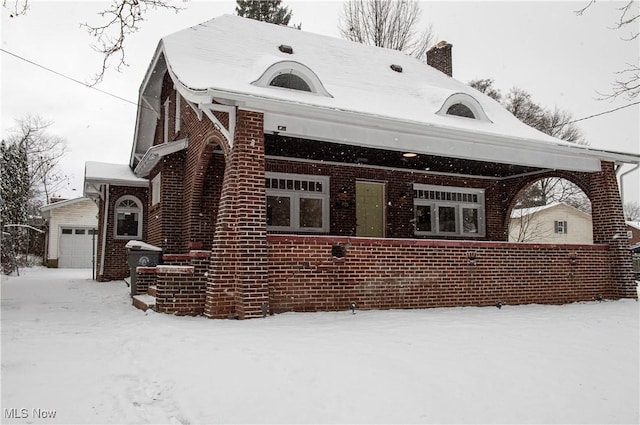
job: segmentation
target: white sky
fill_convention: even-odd
[[[618,7],[624,3],[599,1],[580,17],[573,12],[587,4],[587,0],[564,2],[484,2],[421,2],[423,22],[433,24],[437,37],[453,44],[453,77],[464,82],[479,78],[493,78],[497,87],[505,93],[515,85],[530,92],[536,102],[550,108],[557,106],[572,112],[575,118],[585,117],[632,103],[624,98],[611,101],[597,100],[597,91],[607,92],[617,72],[628,63],[637,63],[640,41],[621,41],[628,33],[611,29],[619,17]],[[55,122],[49,132],[67,139],[69,151],[62,166],[73,179],[65,196],[81,196],[85,161],[128,163],[132,143],[136,113],[136,106],[64,79],[0,51],[2,90],[2,136],[15,124],[15,120],[31,113]],[[95,41],[78,25],[83,22],[102,23],[99,12],[107,7],[107,2],[84,2],[33,1],[27,16],[9,19],[7,10],[2,10],[1,48],[81,81],[88,81],[101,65],[101,56],[89,46]],[[139,33],[130,36],[125,43],[128,66],[121,74],[111,69],[98,88],[136,103],[141,81],[161,37],[226,13],[234,13],[236,1],[175,2],[186,8],[182,12],[156,11],[149,14]],[[640,106],[637,105],[578,123],[592,147],[640,154]],[[342,1],[286,1],[282,2],[293,11],[292,23],[302,23],[302,30],[338,37],[337,23],[342,7]],[[640,175],[637,171],[624,178],[625,202],[640,201]]]

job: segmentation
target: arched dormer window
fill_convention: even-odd
[[[316,74],[308,67],[298,62],[292,61],[282,61],[272,65],[264,72],[260,78],[251,84],[263,87],[274,87],[286,89],[313,93],[329,97],[331,96],[324,87]]]
[[[142,239],[142,203],[137,197],[126,195],[121,197],[116,201],[114,214],[115,232],[115,238],[120,239]]]
[[[437,113],[444,116],[452,116],[491,122],[485,113],[480,103],[476,99],[469,95],[464,93],[456,93],[448,97],[443,105]]]

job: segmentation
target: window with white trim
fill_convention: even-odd
[[[324,87],[317,75],[308,67],[298,62],[292,61],[283,61],[272,64],[269,68],[268,67],[258,80],[251,83],[262,87],[270,87],[307,92],[328,97],[332,97]]]
[[[158,173],[151,181],[151,206],[155,205],[159,203],[161,198],[161,173]]]
[[[486,232],[484,200],[484,189],[480,189],[414,184],[414,207],[415,235],[445,236],[484,237]]]
[[[115,217],[115,230],[114,228],[115,238],[121,239],[125,238],[130,239],[142,239],[142,214],[143,210],[141,201],[137,198],[129,195],[125,195],[117,200],[115,204],[115,209],[114,213]]]
[[[276,173],[266,173],[265,185],[266,189],[267,215],[267,229],[273,231],[310,232],[327,232],[329,228],[329,176],[320,176]]]

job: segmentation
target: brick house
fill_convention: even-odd
[[[120,279],[127,275],[125,243],[136,238],[164,249],[163,265],[138,269],[138,288],[142,293],[150,286],[157,311],[220,318],[248,318],[288,311],[345,310],[354,301],[362,309],[533,303],[561,303],[599,298],[636,297],[629,249],[616,235],[625,231],[615,165],[640,162],[640,156],[584,148],[549,137],[519,122],[492,99],[451,78],[451,45],[442,42],[429,52],[429,66],[402,53],[227,15],[162,38],[140,88],[136,128],[129,165],[87,163],[84,192],[99,202],[98,280]],[[593,245],[514,244],[508,242],[508,222],[519,192],[536,179],[555,175],[574,182],[590,197],[593,213]]]

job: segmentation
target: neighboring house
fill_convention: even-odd
[[[635,245],[640,244],[640,221],[627,221],[626,223],[627,231],[630,232],[630,236],[629,241],[630,245],[634,246]]]
[[[509,227],[509,242],[522,242],[568,244],[593,244],[592,216],[565,203],[556,202],[543,206],[517,209],[513,209],[511,213],[511,221]]]
[[[97,238],[96,234],[98,226],[98,209],[95,203],[89,198],[76,198],[68,200],[61,200],[41,207],[40,211],[47,224],[47,232],[45,242],[45,264],[49,267],[72,268],[92,268],[94,263],[95,245]]]
[[[157,311],[176,314],[202,314],[211,318],[249,318],[287,311],[343,310],[354,301],[358,308],[407,308],[505,303],[558,303],[599,298],[636,297],[628,246],[612,236],[625,229],[615,170],[619,163],[640,163],[640,156],[594,149],[558,140],[524,125],[497,102],[444,73],[451,69],[451,44],[440,43],[429,51],[428,61],[442,72],[398,51],[369,46],[248,19],[226,15],[162,38],[140,87],[134,139],[129,165],[86,163],[85,194],[99,201],[98,280],[120,279],[128,274],[126,243],[135,238],[164,249],[163,265],[138,268],[137,289],[153,294]],[[537,179],[558,176],[576,183],[590,199],[593,212],[593,245],[546,245],[508,243],[508,222],[519,193]]]

